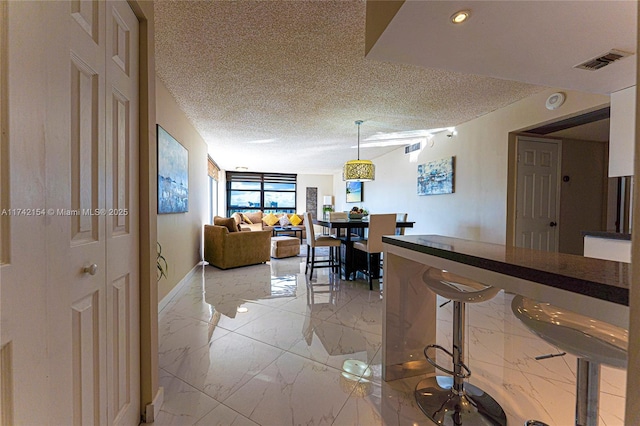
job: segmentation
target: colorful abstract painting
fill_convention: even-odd
[[[175,139],[158,124],[157,129],[158,151],[158,214],[171,213],[180,213],[188,211],[188,151]]]
[[[418,195],[426,195],[449,194],[454,192],[454,156],[443,159],[429,162],[418,166],[417,191]]]

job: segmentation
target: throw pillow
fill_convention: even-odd
[[[252,224],[261,224],[261,221],[264,215],[261,211],[256,211],[258,212],[248,212],[244,215],[250,220]]]
[[[217,216],[215,217],[214,218],[214,225],[223,226],[227,228],[228,229],[230,233],[233,232],[238,232],[238,228],[234,219],[232,218],[225,218]]]
[[[242,213],[241,216],[243,221],[248,224],[253,224],[253,223],[246,214]]]
[[[236,212],[231,215],[231,216],[235,221],[238,228],[243,221],[241,214],[237,212]]]
[[[286,214],[283,214],[280,218],[279,222],[282,227],[291,225],[291,223],[289,219]]]
[[[273,213],[269,213],[269,214],[263,217],[262,220],[265,224],[269,226],[274,226],[277,222],[278,224],[278,219]]]
[[[303,220],[296,214],[292,214],[290,218],[289,219],[290,223],[294,226],[297,226],[303,222]]]

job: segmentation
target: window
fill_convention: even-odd
[[[231,216],[235,212],[247,212],[258,211],[278,213],[296,213],[296,186],[297,174],[249,173],[227,172],[227,216]]]

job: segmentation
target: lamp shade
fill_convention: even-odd
[[[332,196],[325,196],[327,195],[323,196],[323,205],[332,205]]]
[[[375,166],[370,160],[360,160],[360,126],[363,122],[361,119],[354,122],[357,126],[358,132],[358,159],[347,161],[343,167],[343,181],[359,182],[372,181],[375,179]]]
[[[375,178],[375,165],[371,161],[367,160],[351,160],[346,162],[343,168],[343,181],[353,181],[358,182],[373,181]]]

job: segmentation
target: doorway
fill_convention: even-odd
[[[609,107],[521,132],[510,135],[509,158],[509,180],[511,184],[508,194],[507,241],[516,246],[581,255],[583,254],[583,240],[582,231],[603,231],[615,226],[616,198],[616,181],[608,178]],[[524,198],[533,196],[532,188],[549,196],[549,192],[542,187],[543,178],[534,186],[532,182],[533,176],[521,177],[524,159],[521,145],[531,144],[532,140],[540,143],[559,142],[558,161],[558,173],[553,173],[557,180],[556,206],[550,202],[536,207],[549,209],[544,212],[548,215],[543,222],[541,209],[538,213],[541,228],[533,235],[529,229],[527,238],[522,232],[528,226],[519,222],[524,219],[522,212]],[[519,179],[529,179],[530,182],[519,182]],[[555,207],[555,220],[551,213]],[[533,207],[530,202],[527,207]]]

